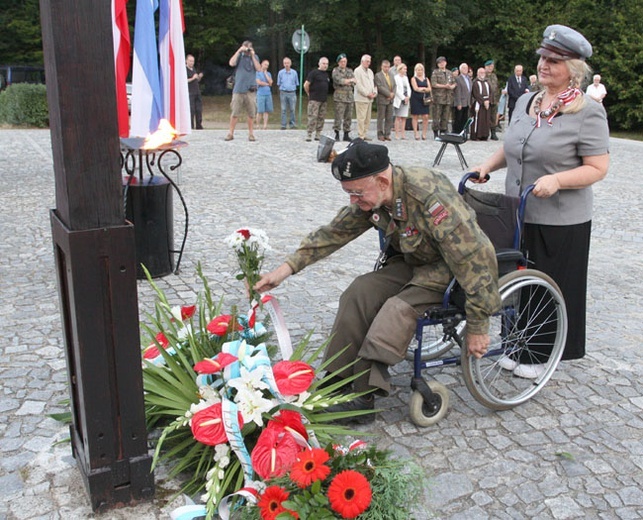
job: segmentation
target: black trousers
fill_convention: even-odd
[[[568,319],[568,333],[562,360],[583,358],[585,354],[586,332],[586,302],[588,267],[591,230],[591,221],[581,224],[565,226],[555,226],[532,224],[526,224],[524,231],[524,246],[530,261],[534,262],[533,267],[549,275],[559,286],[565,300]],[[542,353],[541,363],[547,360],[551,348],[530,347],[531,351]],[[519,359],[525,363],[535,363],[533,359]]]
[[[452,133],[460,133],[463,129],[465,125],[468,118],[469,106],[462,106],[461,110],[455,107],[454,111],[454,115]]]
[[[202,101],[200,93],[198,94],[190,94],[189,97],[190,108],[191,118],[191,128],[202,128]]]

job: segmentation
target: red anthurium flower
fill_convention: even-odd
[[[292,435],[284,430],[276,428],[266,428],[261,433],[251,454],[251,459],[252,465],[256,473],[264,480],[273,477],[282,476],[288,471],[295,460],[300,449]]]
[[[155,337],[156,341],[161,345],[161,347],[165,348],[169,345],[169,341],[163,332],[159,332]]]
[[[281,410],[278,414],[274,416],[272,420],[268,423],[267,428],[275,428],[284,430],[292,430],[301,435],[304,439],[308,440],[308,433],[303,423],[302,418],[300,413],[292,410]]]
[[[227,442],[227,438],[223,422],[222,411],[222,407],[221,403],[217,403],[195,413],[191,421],[191,427],[194,438],[203,444],[214,446],[222,443]],[[243,419],[239,412],[238,419],[240,428],[243,428]]]
[[[213,374],[222,371],[227,366],[238,360],[238,358],[231,354],[223,352],[221,352],[213,358],[203,360],[194,365],[194,370],[200,374]]]
[[[284,489],[278,486],[268,486],[261,496],[257,504],[260,510],[262,520],[275,520],[278,515],[283,512],[288,512],[296,518],[299,518],[298,514],[283,507],[282,502],[288,499],[289,493]]]
[[[244,238],[246,240],[248,240],[250,238],[251,234],[249,230],[244,228],[245,229],[241,229],[237,230],[237,233],[241,234]]]
[[[301,393],[307,390],[310,386],[314,377],[314,369],[309,365],[301,361],[282,361],[275,364],[273,368],[273,372],[277,385],[279,391],[284,395],[293,395]]]
[[[155,358],[160,355],[160,351],[156,345],[149,345],[144,351],[143,355],[144,359],[150,360]]]
[[[324,464],[330,457],[324,449],[317,448],[305,449],[300,452],[290,471],[290,478],[301,488],[307,487],[317,480],[323,480],[327,478],[330,473],[331,469]]]
[[[338,474],[331,483],[328,489],[328,496],[330,503],[332,509],[344,518],[350,519],[355,518],[362,513],[369,507],[372,497],[372,493],[370,485],[367,479],[359,472],[352,470],[345,470]]]
[[[221,336],[219,337],[225,336],[228,331],[229,326],[234,316],[228,315],[221,315],[214,318],[206,327],[209,332],[214,335]],[[237,330],[243,330],[243,328],[237,322]]]
[[[191,305],[193,306],[182,306],[181,309],[181,317],[182,321],[186,321],[185,320],[190,318],[195,314],[196,310],[196,305]]]

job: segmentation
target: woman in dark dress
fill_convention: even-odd
[[[430,83],[425,74],[424,66],[419,62],[414,68],[414,75],[411,80],[411,85],[412,89],[410,103],[410,109],[412,117],[412,126],[416,140],[420,139],[418,131],[418,120],[421,115],[422,118],[422,139],[426,140],[428,128],[429,112],[430,107],[424,104],[424,93],[431,93],[431,88]]]

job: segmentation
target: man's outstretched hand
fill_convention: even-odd
[[[286,263],[282,263],[279,267],[272,271],[263,275],[255,285],[253,289],[260,293],[264,293],[273,289],[279,285],[289,276],[293,274],[292,268]]]

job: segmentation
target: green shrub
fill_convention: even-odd
[[[15,125],[28,126],[42,128],[48,127],[49,123],[49,119],[45,85],[37,84],[29,84],[24,83],[11,85],[7,89],[0,93],[0,123]]]

